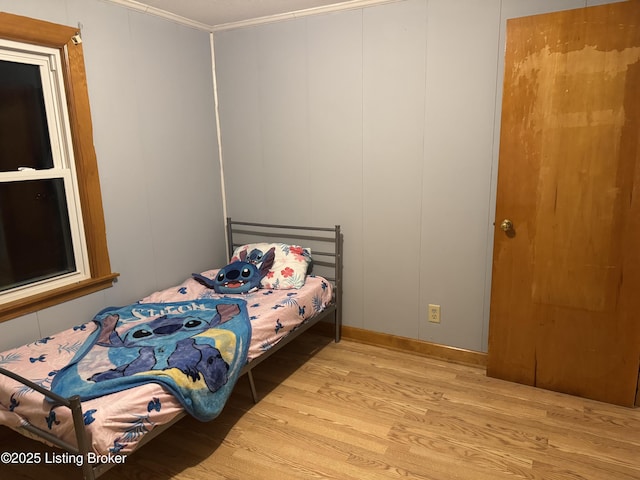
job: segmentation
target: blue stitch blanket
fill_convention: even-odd
[[[111,307],[99,312],[93,320],[98,326],[70,362],[55,375],[51,387],[52,391],[65,397],[79,395],[83,401],[149,382],[157,382],[169,389],[181,402],[190,414],[202,421],[212,420],[220,413],[246,361],[251,333],[251,327],[244,300],[226,299],[204,299],[182,302],[134,304],[123,307]]]

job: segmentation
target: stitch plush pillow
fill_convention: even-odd
[[[261,288],[276,289],[287,289],[300,288],[304,285],[307,272],[311,263],[311,253],[310,249],[295,245],[290,245],[282,243],[255,243],[241,246],[235,250],[230,262],[243,261],[254,264],[260,268],[265,253],[274,248],[275,257],[271,267],[261,280]]]

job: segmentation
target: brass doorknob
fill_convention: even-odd
[[[513,229],[513,224],[511,220],[507,219],[504,219],[500,225],[500,228],[505,232],[507,232]]]

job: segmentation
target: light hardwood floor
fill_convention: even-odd
[[[344,340],[336,345],[326,337],[309,332],[255,369],[255,379],[262,400],[254,406],[250,398],[247,378],[241,378],[222,415],[206,425],[188,417],[126,459],[126,465],[113,468],[102,477],[106,480],[126,479],[183,480],[226,479],[252,480],[325,479],[347,480],[382,479],[478,480],[523,479],[567,480],[640,480],[640,409],[628,409],[488,378],[482,368],[455,364]],[[80,471],[65,465],[45,470],[38,467],[1,467],[2,479],[81,479]],[[34,451],[36,444],[4,428],[0,432],[0,450]]]

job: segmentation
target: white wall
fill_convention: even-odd
[[[345,321],[346,325],[474,350],[487,351],[492,250],[505,28],[507,18],[604,3],[579,0],[407,0],[364,8],[217,32],[214,38],[226,189],[229,215],[245,219],[329,225],[342,224],[345,238]],[[431,324],[425,319],[429,302],[442,305],[442,324]]]
[[[179,283],[193,271],[202,271],[225,261],[224,229],[212,81],[212,68],[209,34],[146,14],[135,12],[114,4],[95,0],[0,0],[1,11],[73,26],[81,24],[88,85],[93,121],[95,145],[101,182],[111,267],[121,275],[114,287],[70,302],[0,324],[0,350],[31,341],[91,319],[95,313],[107,306],[130,303],[155,290]]]

